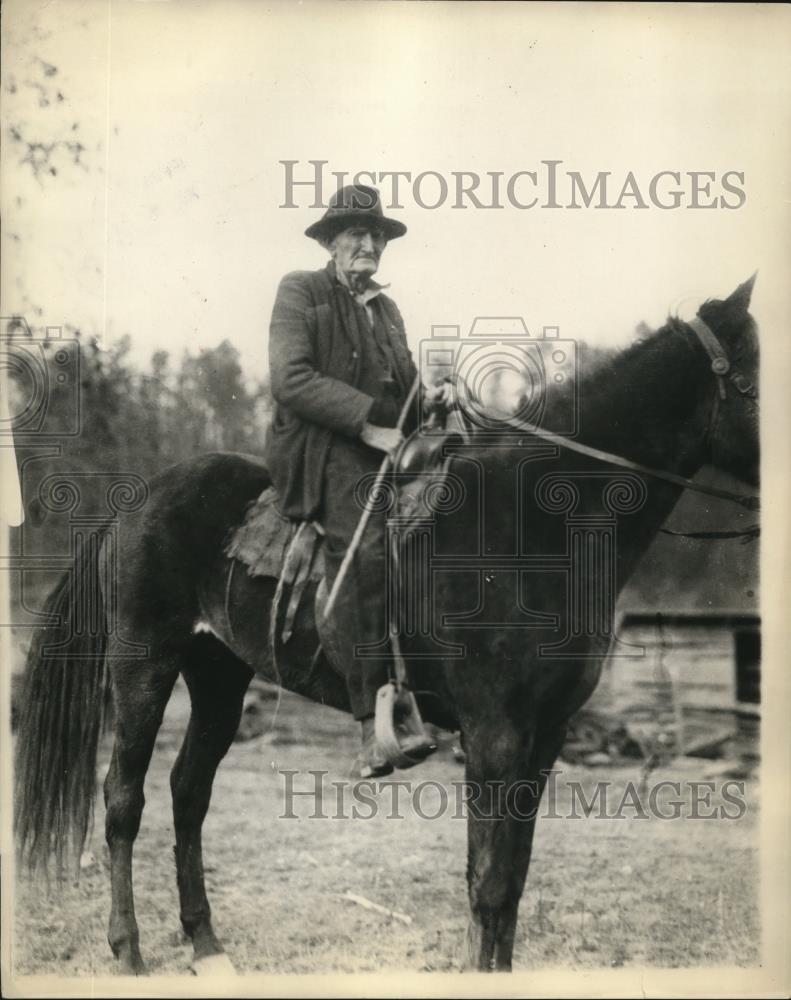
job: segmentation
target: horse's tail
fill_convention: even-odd
[[[105,662],[106,631],[104,602],[99,577],[99,562],[103,539],[100,534],[89,533],[70,571],[66,572],[48,599],[45,609],[54,619],[53,627],[36,631],[27,658],[25,678],[19,706],[15,764],[14,823],[20,859],[31,871],[47,869],[49,858],[54,852],[59,876],[66,871],[70,847],[78,863],[92,822],[96,782],[96,760],[108,684]]]

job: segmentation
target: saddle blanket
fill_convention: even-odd
[[[318,583],[324,576],[324,566],[320,548],[322,531],[314,522],[299,522],[284,517],[277,508],[277,494],[273,487],[268,487],[249,508],[243,522],[234,532],[225,550],[227,556],[238,560],[247,566],[249,576],[279,579],[283,572],[284,582],[291,583],[300,575],[299,568],[306,562],[310,563],[308,577]],[[290,553],[289,549],[298,533],[300,537],[296,551]]]
[[[284,585],[292,588],[283,626],[282,639],[286,643],[291,636],[295,617],[305,589],[309,582],[319,583],[325,576],[321,528],[316,522],[298,522],[284,517],[277,508],[277,493],[271,486],[265,490],[249,508],[242,524],[235,530],[225,550],[227,556],[245,564],[251,577],[268,577],[278,580],[278,597]],[[277,598],[272,610],[277,611]]]

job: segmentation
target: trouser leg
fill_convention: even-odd
[[[386,589],[386,514],[371,514],[357,551],[342,585],[333,614],[334,643],[343,662],[337,664],[345,673],[353,715],[358,720],[374,715],[377,690],[388,681],[387,661],[374,657],[362,647],[379,646],[379,656],[387,652]],[[350,448],[334,448],[327,465],[322,522],[325,533],[325,558],[328,588],[332,586],[352,537],[363,512],[354,493],[359,479],[378,468],[374,461]]]

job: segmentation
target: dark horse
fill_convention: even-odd
[[[752,279],[724,300],[707,300],[698,316],[732,366],[714,364],[698,332],[677,318],[595,370],[578,387],[578,442],[672,476],[659,480],[508,427],[478,429],[451,457],[438,500],[429,478],[403,488],[426,514],[402,528],[406,541],[431,534],[431,571],[409,576],[426,625],[404,629],[402,646],[425,719],[462,732],[469,788],[506,790],[506,808],[468,808],[468,887],[471,913],[464,966],[482,970],[510,968],[517,914],[530,859],[536,811],[546,773],[561,750],[567,721],[594,690],[611,636],[612,602],[681,495],[680,481],[708,463],[754,485],[758,482],[757,331],[748,311]],[[54,850],[62,865],[71,845],[81,851],[88,831],[96,781],[96,754],[108,686],[113,693],[115,742],[104,788],[112,889],[109,941],[124,973],[143,972],[132,889],[132,854],[144,804],[144,780],[164,711],[179,673],[188,685],[193,712],[171,777],[181,921],[194,946],[196,965],[227,962],[212,926],[203,873],[201,832],[217,767],[234,739],[247,686],[255,672],[311,699],[348,711],[345,683],[324,660],[314,660],[316,637],[311,600],[303,601],[290,642],[279,647],[274,667],[267,622],[277,583],[231,570],[224,547],[252,501],[270,484],[266,467],[254,457],[214,453],[171,467],[151,481],[148,502],[117,524],[111,560],[105,543],[85,549],[46,605],[58,625],[37,635],[31,648],[17,740],[15,822],[23,857],[41,867]],[[87,615],[100,624],[74,635],[74,618]],[[70,635],[69,658],[55,648],[59,635]]]

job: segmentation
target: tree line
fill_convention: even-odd
[[[131,472],[147,479],[171,464],[208,451],[225,450],[260,454],[271,412],[271,398],[266,378],[249,377],[245,372],[238,351],[227,339],[214,348],[184,353],[176,360],[163,350],[155,351],[145,371],[130,358],[131,340],[127,336],[104,348],[96,338],[65,326],[58,337],[35,337],[20,318],[8,322],[3,352],[8,380],[9,408],[20,468],[24,466],[22,485],[26,510],[44,478],[52,473]],[[89,510],[95,506],[91,497],[84,498]],[[42,445],[55,444],[49,453]],[[35,462],[24,461],[36,454]]]

